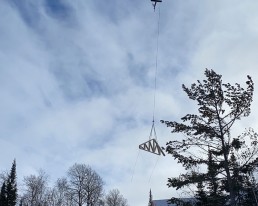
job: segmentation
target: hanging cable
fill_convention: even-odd
[[[153,102],[154,100],[153,107],[153,124],[155,120],[155,115],[156,99],[156,95],[157,81],[157,77],[158,61],[159,45],[159,38],[160,22],[160,7],[157,8],[159,8],[158,10],[158,14],[157,29],[157,34],[156,47],[156,51],[155,66],[155,73],[154,88],[154,98]]]

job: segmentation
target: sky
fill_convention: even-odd
[[[153,112],[158,143],[163,146],[170,140],[177,138],[160,120],[178,120],[186,114],[196,111],[195,103],[189,100],[182,90],[182,84],[188,85],[204,78],[204,68],[212,69],[223,76],[224,82],[245,84],[247,74],[253,78],[255,85],[258,80],[258,2],[254,0],[181,1],[177,0],[163,0],[154,11],[150,0],[72,0],[1,0],[0,5],[0,127],[0,171],[9,170],[14,158],[17,162],[18,181],[21,183],[24,176],[35,174],[42,168],[49,176],[52,183],[58,178],[66,176],[68,168],[75,163],[90,165],[104,180],[106,191],[117,188],[128,201],[129,205],[140,206],[147,205],[150,188],[154,199],[163,199],[175,196],[183,196],[182,192],[167,187],[167,179],[185,172],[170,155],[159,156],[139,150],[138,145],[148,140],[152,124]],[[254,99],[250,116],[244,119],[234,127],[234,134],[240,134],[246,127],[252,127],[258,132],[257,104],[258,94],[255,86]],[[156,58],[158,29],[159,18],[158,62],[156,71]]]

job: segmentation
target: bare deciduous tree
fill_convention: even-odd
[[[101,177],[93,170],[92,170],[90,166],[83,164],[74,164],[68,171],[69,188],[69,192],[73,200],[76,204],[76,205],[81,206],[85,204],[88,206],[95,206],[103,194],[103,187],[104,183]]]
[[[73,205],[73,199],[70,193],[69,192],[69,187],[68,182],[66,178],[61,178],[56,181],[53,191],[54,191],[54,198],[55,206],[69,206]]]
[[[48,177],[44,171],[40,170],[38,175],[32,175],[24,177],[24,181],[23,179],[24,185],[24,193],[21,199],[22,199],[23,206],[24,205],[47,205],[47,201],[48,197],[47,196],[48,190],[47,186],[48,182]]]
[[[112,189],[114,190],[110,190],[108,194],[107,194],[105,198],[106,204],[108,206],[128,206],[127,200],[125,199],[118,189]]]

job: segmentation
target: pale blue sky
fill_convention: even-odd
[[[148,202],[149,189],[152,188],[154,199],[169,198],[173,195],[181,195],[165,185],[168,177],[180,175],[181,168],[170,156],[160,157],[155,168],[157,156],[141,151],[135,169],[134,165],[138,155],[138,145],[148,140],[152,122],[158,9],[154,13],[150,0],[108,0],[55,0],[2,0],[0,4],[1,17],[0,22],[0,139],[1,151],[0,155],[1,171],[10,168],[11,163],[16,157],[19,182],[23,176],[35,173],[41,168],[47,172],[53,181],[65,175],[68,168],[76,162],[88,164],[100,174],[106,183],[105,189],[118,188],[128,201],[130,205],[143,206]],[[225,82],[238,82],[244,84],[247,74],[251,75],[256,83],[258,79],[257,67],[258,63],[258,4],[255,0],[245,1],[236,0],[222,1],[190,1],[164,0],[160,6],[160,28],[155,119],[158,141],[163,146],[172,138],[176,138],[159,120],[177,120],[188,112],[193,112],[194,106],[183,93],[181,84],[189,85],[198,79],[202,79],[205,68],[213,69],[222,75]],[[251,116],[238,125],[236,134],[246,127],[252,126],[257,130],[257,109],[253,106]],[[257,103],[257,95],[255,91],[255,99],[253,105]]]

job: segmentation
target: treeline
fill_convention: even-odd
[[[22,179],[22,184],[19,188],[17,184],[16,166],[16,162],[14,159],[10,172],[1,172],[1,177],[0,206],[56,206],[113,206],[128,206],[127,200],[123,196],[118,189],[113,189],[105,194],[104,187],[104,182],[100,175],[88,165],[82,164],[75,164],[68,169],[66,177],[60,178],[55,182],[53,187],[49,187],[49,176],[41,169],[36,176],[35,174],[26,176]]]

